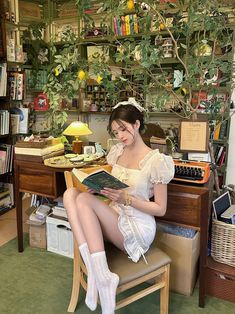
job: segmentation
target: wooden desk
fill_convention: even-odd
[[[162,220],[173,223],[179,224],[199,230],[201,232],[200,243],[200,282],[199,303],[200,307],[204,305],[205,289],[205,277],[207,253],[208,233],[209,201],[209,191],[208,187],[184,185],[175,183],[170,183],[168,186],[168,200],[167,213]],[[62,169],[47,167],[40,163],[15,160],[15,192],[17,223],[18,247],[19,252],[23,252],[23,233],[22,210],[22,193],[27,192],[51,198],[55,198],[63,193],[65,189],[64,170],[67,169]]]
[[[14,161],[15,181],[15,203],[16,207],[17,227],[18,247],[18,251],[21,252],[23,251],[23,232],[22,209],[22,192],[28,192],[34,194],[36,194],[50,198],[55,198],[62,194],[65,190],[64,169],[60,169],[47,167],[41,163],[16,160]]]

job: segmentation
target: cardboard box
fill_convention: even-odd
[[[31,247],[40,248],[44,248],[45,250],[47,246],[46,233],[46,225],[45,223],[41,225],[36,225],[30,224],[29,229],[29,243]]]
[[[196,282],[197,276],[197,266],[199,258],[200,244],[200,235],[198,231],[193,238],[187,238],[180,236],[162,232],[158,231],[156,240],[157,244],[156,245],[164,251],[172,260],[170,268],[170,290],[186,295],[191,295],[193,291]]]
[[[64,218],[62,216],[60,220],[60,218],[51,214],[51,215],[47,216],[46,220],[47,236],[47,250],[58,254],[72,258],[73,258],[73,236],[69,222]]]

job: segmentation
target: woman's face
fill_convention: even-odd
[[[125,145],[129,145],[133,143],[138,132],[139,126],[139,121],[137,120],[135,124],[131,124],[122,120],[115,121],[115,120],[111,123],[112,132],[117,139]]]

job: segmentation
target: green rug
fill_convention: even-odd
[[[42,249],[31,248],[28,244],[28,237],[25,235],[25,249],[23,253],[17,253],[17,243],[16,238],[0,248],[0,314],[63,314],[67,312],[67,307],[70,299],[72,272],[72,260],[68,258],[52,253]],[[169,313],[186,314],[191,314],[198,313],[209,314],[224,313],[222,314],[234,313],[235,304],[214,298],[206,297],[206,305],[204,309],[198,308],[198,289],[195,289],[194,294],[190,297],[188,297],[174,293],[170,293],[170,300]],[[156,292],[122,309],[115,312],[118,314],[130,314],[147,313],[145,314],[159,313],[159,293]],[[84,293],[82,289],[78,306],[76,312],[81,314],[92,313],[84,304]],[[94,313],[101,313],[99,305]]]

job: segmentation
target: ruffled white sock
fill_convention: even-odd
[[[83,244],[79,246],[79,250],[83,260],[86,266],[87,272],[87,290],[86,295],[85,302],[88,308],[93,311],[95,310],[97,306],[97,302],[98,294],[97,288],[95,280],[95,276],[93,270],[91,261],[91,257],[89,249],[87,243],[83,243]]]
[[[116,304],[116,290],[119,282],[119,278],[117,274],[111,272],[109,269],[107,262],[106,255],[104,251],[100,252],[99,252],[91,254],[93,269],[93,270],[95,274],[96,282],[99,294],[102,310],[102,314],[113,314],[115,310]]]

